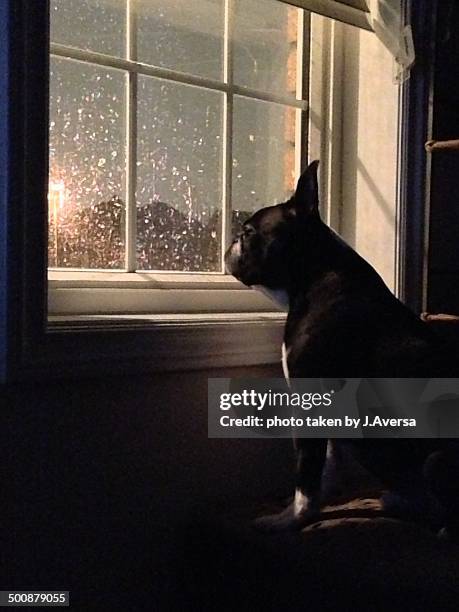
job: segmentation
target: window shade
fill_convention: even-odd
[[[369,9],[366,0],[282,0],[289,4],[314,12],[327,17],[331,18],[371,31],[372,28],[368,19]]]

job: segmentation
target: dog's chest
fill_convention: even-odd
[[[282,345],[282,363],[283,373],[286,380],[288,383],[290,376],[289,377],[288,359],[289,350],[286,346],[285,341]]]

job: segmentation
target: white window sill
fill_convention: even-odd
[[[140,272],[132,273],[94,271],[49,271],[48,314],[72,317],[76,315],[130,315],[159,314],[164,317],[175,315],[226,313],[247,313],[274,312],[276,308],[272,301],[260,293],[246,287],[230,276],[221,274],[159,273]]]

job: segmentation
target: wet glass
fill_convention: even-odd
[[[156,0],[50,0],[51,41],[79,49],[79,61],[59,55],[72,53],[55,47],[51,58],[50,99],[49,263],[50,267],[86,269],[125,269],[126,175],[130,171],[136,187],[135,199],[128,204],[136,211],[135,253],[137,269],[190,272],[220,272],[223,249],[222,238],[223,163],[225,151],[232,150],[231,182],[232,232],[256,209],[285,199],[292,193],[295,162],[295,108],[229,93],[232,131],[226,146],[224,125],[225,99],[223,79],[225,15],[224,0],[194,0],[190,3]],[[274,0],[234,0],[231,23],[234,83],[272,95],[296,96],[299,10]],[[117,65],[117,58],[126,58],[127,24],[131,23],[131,49],[138,63],[130,79],[129,109],[127,105],[128,64],[119,61],[120,69],[102,67],[93,52],[111,55],[110,64]],[[209,80],[201,87],[141,74],[153,67],[167,68],[188,75],[181,78],[203,77]],[[132,157],[126,158],[127,139],[134,147],[128,146]],[[128,112],[130,119],[131,134],[126,134]]]
[[[234,84],[261,91],[283,95],[291,94],[295,98],[296,88],[299,9],[292,7],[285,3],[273,0],[237,0],[235,4],[236,8],[234,23],[233,48],[234,64]]]
[[[191,2],[182,2],[178,0],[137,0],[136,6],[137,40],[137,57],[139,62],[213,79],[221,79],[223,67],[224,5],[223,0],[195,0]]]
[[[277,104],[235,96],[234,105],[233,134],[232,202],[233,216],[237,216],[243,223],[248,216],[261,207],[272,205],[286,200],[293,194],[295,173],[295,128],[296,112],[293,108]],[[233,231],[237,231],[238,225],[234,224]]]
[[[126,41],[126,22],[127,0],[50,0],[50,37],[52,42],[63,44],[85,50],[93,51],[119,57],[125,57]]]
[[[139,269],[185,271],[220,271],[221,258],[222,155],[223,137],[223,97],[221,93],[149,77],[140,77],[138,91],[137,156],[137,264]]]
[[[125,166],[125,74],[121,71],[110,69],[72,60],[52,58],[50,78],[49,217],[49,246],[48,253],[49,265],[53,267],[100,268],[124,268]]]

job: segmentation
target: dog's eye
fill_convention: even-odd
[[[242,232],[241,232],[244,237],[248,237],[256,233],[256,230],[251,226],[246,225],[242,227]]]

